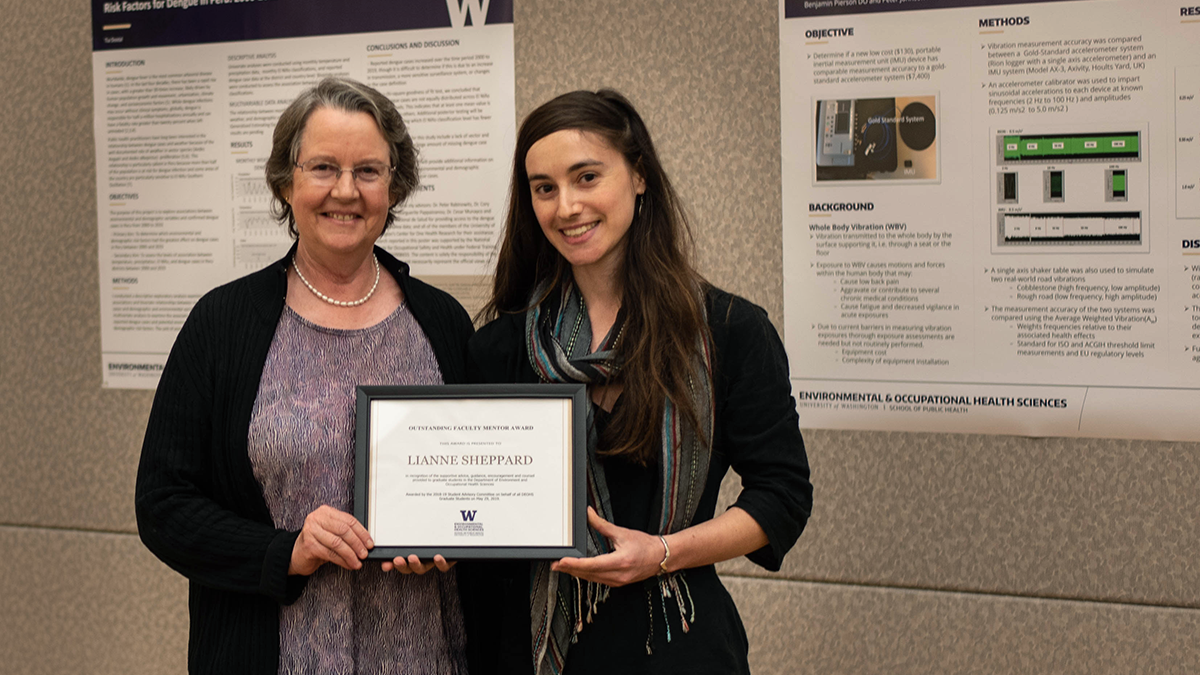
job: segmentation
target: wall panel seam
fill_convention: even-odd
[[[785,578],[727,573],[719,573],[720,578],[727,580],[732,579],[818,586],[902,592],[912,592],[1018,600],[1081,603],[1104,606],[1200,611],[1200,604],[1191,604],[1129,600],[1119,600],[1065,595],[1005,592],[951,587],[939,587],[916,585],[903,585],[821,579],[810,579],[802,577],[791,577]]]
[[[54,525],[22,523],[0,522],[0,529],[8,528],[27,531],[32,530],[63,533],[94,534],[115,535],[137,537],[137,531],[120,530]]]

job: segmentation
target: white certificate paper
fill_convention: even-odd
[[[374,398],[369,401],[365,522],[380,554],[390,557],[389,549],[445,551],[467,547],[473,549],[561,549],[575,547],[575,449],[574,400],[570,395],[550,397]],[[486,550],[472,557],[486,557]]]

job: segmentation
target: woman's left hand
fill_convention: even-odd
[[[402,557],[397,557],[392,561],[384,561],[381,566],[384,572],[395,570],[403,574],[423,574],[435,568],[442,572],[447,572],[456,562],[448,562],[441,554],[434,556],[432,562],[424,563],[415,555],[411,555],[406,559]]]
[[[617,526],[603,519],[589,505],[588,510],[588,522],[591,527],[608,539],[613,550],[609,553],[589,558],[564,558],[550,565],[552,570],[566,573],[585,580],[601,583],[614,588],[637,582],[656,575],[665,552],[661,541],[657,536]]]

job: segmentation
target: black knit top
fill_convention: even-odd
[[[804,528],[813,506],[809,469],[790,384],[786,353],[764,310],[741,298],[713,288],[707,295],[706,308],[714,346],[714,443],[709,475],[692,525],[713,518],[721,482],[730,467],[742,477],[742,490],[734,504],[748,513],[763,529],[770,543],[747,558],[769,570],[777,570]],[[568,650],[565,673],[572,675],[592,673],[715,674],[748,673],[748,642],[734,603],[710,565],[688,570],[684,575],[697,612],[688,632],[682,631],[675,599],[661,599],[655,579],[614,589]],[[467,620],[474,627],[475,650],[494,654],[481,672],[532,673],[527,564],[495,563],[490,581],[474,577]],[[471,378],[483,382],[539,382],[529,361],[523,315],[505,315],[480,329],[470,343]],[[652,533],[658,466],[642,467],[612,457],[604,461],[616,525]]]

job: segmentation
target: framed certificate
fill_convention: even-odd
[[[415,554],[424,560],[440,553],[447,559],[488,558],[552,559],[586,555],[586,392],[583,384],[363,386],[357,387],[355,514],[376,543],[368,558],[385,559]]]

